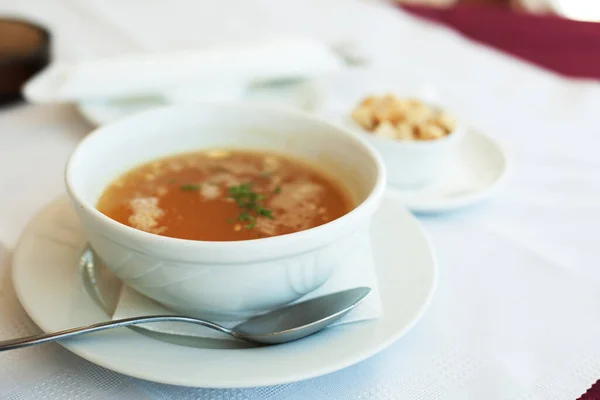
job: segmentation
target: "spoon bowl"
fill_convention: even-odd
[[[252,342],[264,344],[278,344],[293,341],[308,336],[321,330],[341,318],[354,308],[370,293],[371,289],[366,287],[359,287],[319,297],[266,313],[252,318],[232,328],[232,336],[238,338]]]

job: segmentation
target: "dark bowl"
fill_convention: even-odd
[[[0,105],[22,99],[21,88],[28,79],[47,66],[50,61],[50,43],[51,35],[47,29],[34,23],[16,18],[0,18]]]

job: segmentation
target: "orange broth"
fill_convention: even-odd
[[[180,154],[143,164],[124,174],[106,188],[97,205],[98,210],[118,222],[147,232],[177,238],[208,241],[232,241],[254,239],[293,233],[321,225],[348,213],[354,206],[347,191],[324,172],[302,160],[270,152],[218,150]]]

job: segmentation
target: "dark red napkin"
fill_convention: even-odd
[[[436,9],[420,7],[404,7],[408,11],[431,20],[440,22],[457,30],[468,37],[564,75],[574,77],[600,79],[600,23],[592,23],[572,21],[552,16],[543,17],[523,14],[517,14],[504,7],[461,6],[448,9]],[[577,400],[600,400],[600,380],[599,380]]]
[[[553,16],[538,16],[514,13],[509,8],[500,6],[469,6],[465,5],[447,9],[438,9],[419,7],[404,7],[410,12],[437,21],[454,28],[466,36],[559,73],[572,77],[591,78],[600,79],[600,23],[583,22],[568,20]]]
[[[576,400],[600,400],[600,380],[599,380],[584,394],[579,398]]]

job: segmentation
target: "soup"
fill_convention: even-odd
[[[100,212],[121,223],[143,231],[176,238],[211,241],[230,241],[254,239],[292,233],[318,226],[338,218],[351,210],[354,206],[347,191],[324,172],[302,160],[269,152],[213,150],[176,155],[144,164],[126,173],[108,186],[99,200],[97,207]]]

